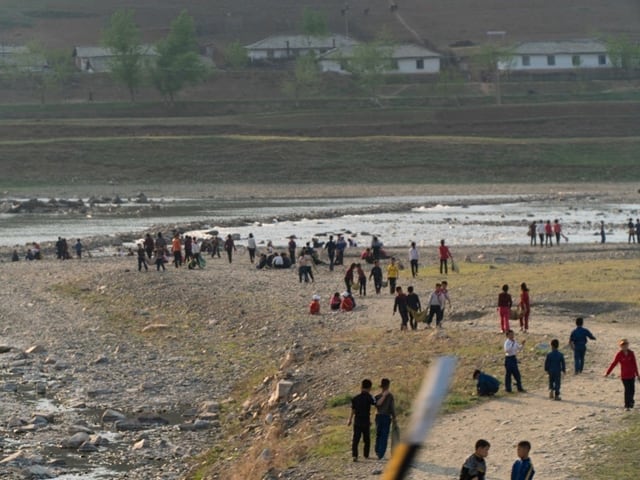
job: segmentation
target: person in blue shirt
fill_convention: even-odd
[[[560,393],[561,377],[564,372],[565,374],[565,364],[564,355],[558,350],[559,346],[559,342],[556,338],[551,341],[551,346],[552,350],[546,356],[544,367],[549,377],[549,397],[556,400],[561,400]]]
[[[570,335],[570,345],[574,353],[574,368],[575,374],[583,373],[584,361],[588,339],[595,340],[596,339],[589,330],[583,327],[584,321],[582,317],[578,317],[575,322],[576,327]]]
[[[511,474],[511,480],[532,480],[534,476],[535,472],[533,465],[529,457],[529,453],[531,448],[531,445],[529,441],[524,440],[519,442],[517,446],[517,454],[519,458],[513,463]]]
[[[496,378],[491,376],[476,369],[473,374],[473,378],[477,381],[477,392],[479,396],[491,396],[497,393],[499,389],[500,383]]]

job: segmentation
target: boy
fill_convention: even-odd
[[[570,343],[571,347],[574,352],[574,368],[575,374],[583,373],[584,361],[588,339],[595,340],[596,339],[589,330],[583,327],[584,322],[582,317],[578,317],[575,322],[576,327],[572,332],[570,336]]]
[[[436,326],[441,327],[442,315],[443,299],[441,293],[441,283],[436,283],[435,290],[431,293],[429,301],[429,312],[427,318],[426,317],[427,328],[430,328],[433,318],[435,314],[436,320]]]
[[[348,421],[348,427],[353,423],[352,451],[353,461],[357,461],[358,457],[358,446],[361,436],[363,440],[363,457],[368,459],[370,451],[370,424],[371,426],[370,415],[371,407],[375,404],[375,400],[370,391],[373,383],[368,379],[364,379],[361,384],[361,393],[353,398],[351,402],[352,407],[351,414]]]
[[[535,473],[532,463],[529,457],[529,454],[531,447],[530,441],[520,441],[517,446],[517,454],[519,459],[514,462],[511,473],[511,480],[532,480]]]
[[[398,310],[401,317],[401,331],[406,331],[408,330],[407,326],[409,319],[407,304],[407,295],[402,292],[402,287],[398,286],[396,289],[396,296],[394,301],[393,316]]]
[[[561,400],[560,393],[561,377],[564,372],[565,374],[565,362],[563,354],[558,350],[559,346],[559,342],[556,338],[551,341],[551,346],[552,350],[546,356],[544,367],[549,377],[549,398],[557,400]]]
[[[478,369],[476,369],[473,374],[473,379],[477,381],[477,394],[480,396],[492,396],[496,394],[499,390],[500,382],[494,377],[483,372]]]
[[[383,378],[380,385],[381,391],[375,398],[377,413],[375,418],[376,428],[376,435],[375,450],[378,460],[383,459],[387,448],[388,439],[392,422],[396,423],[395,402],[394,397],[390,390],[390,380],[387,378]]]
[[[475,451],[464,463],[461,470],[459,480],[485,480],[486,470],[486,466],[485,459],[488,455],[490,446],[489,442],[483,439],[479,439],[475,445]]]
[[[505,389],[508,393],[512,392],[512,377],[515,379],[517,390],[524,393],[525,391],[522,385],[520,372],[519,371],[517,358],[516,356],[523,348],[525,341],[523,340],[521,345],[515,339],[513,330],[509,329],[506,333],[507,338],[504,344],[505,358]]]

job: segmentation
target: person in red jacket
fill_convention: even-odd
[[[343,311],[352,311],[354,307],[354,302],[350,292],[346,291],[342,293],[342,297],[340,308]]]
[[[313,315],[321,313],[320,312],[320,302],[319,302],[321,298],[320,295],[315,294],[312,296],[312,300],[309,306],[309,313]]]
[[[520,325],[520,331],[527,333],[529,326],[530,304],[529,290],[526,283],[522,282],[520,288],[521,286],[520,300],[519,304],[520,310],[520,315],[519,319]]]
[[[638,370],[637,362],[633,351],[629,349],[629,343],[627,339],[623,338],[619,342],[620,351],[616,355],[613,361],[605,373],[606,378],[616,365],[620,363],[620,377],[624,386],[624,394],[625,410],[629,411],[634,407],[635,379],[640,377]]]

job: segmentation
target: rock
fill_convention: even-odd
[[[97,357],[93,362],[93,364],[97,365],[101,364],[105,364],[109,363],[109,359],[105,356],[99,356],[101,357]]]
[[[108,439],[99,435],[95,434],[91,435],[88,442],[96,446],[105,446],[109,444],[110,443]]]
[[[159,330],[168,329],[170,325],[166,324],[152,324],[145,326],[142,330],[143,334],[145,332],[156,330]]]
[[[88,441],[84,441],[78,448],[78,452],[97,452],[98,450],[97,446],[94,445]]]
[[[102,422],[105,423],[110,423],[126,419],[126,415],[118,411],[110,409],[106,409],[101,418]]]
[[[8,382],[3,385],[2,390],[6,392],[17,392],[18,390],[18,385],[14,383],[10,382]]]
[[[69,427],[69,433],[73,434],[78,433],[85,433],[89,435],[93,434],[94,432],[93,430],[83,425],[73,425]]]
[[[141,439],[133,445],[131,449],[134,450],[139,450],[143,449],[148,448],[150,444],[148,439]]]
[[[34,345],[25,350],[25,353],[28,354],[33,354],[42,353],[46,351],[44,347],[40,345]]]
[[[56,478],[58,475],[51,469],[45,466],[39,465],[31,465],[25,469],[24,478],[37,479]]]
[[[269,405],[272,406],[276,405],[279,401],[286,400],[293,387],[293,382],[285,380],[280,380],[277,384],[272,395],[269,400]]]
[[[54,364],[58,361],[53,357],[49,356],[45,358],[44,363],[48,365]]]
[[[0,345],[0,354],[2,354],[10,352],[12,349],[12,347],[4,345]]]
[[[43,416],[37,415],[31,419],[29,423],[34,425],[40,428],[49,424],[49,423],[48,419]]]
[[[202,430],[209,429],[211,426],[211,422],[204,420],[200,419],[196,419],[193,424],[195,430]]]
[[[178,425],[179,430],[182,431],[195,431],[195,427],[194,423],[192,423],[186,422],[188,423],[183,423]]]
[[[218,413],[220,409],[220,403],[215,401],[204,401],[199,407],[198,412],[201,413]]]
[[[89,435],[84,432],[78,432],[62,442],[61,448],[72,449],[78,449],[81,445],[89,440]]]
[[[21,427],[27,424],[27,421],[21,418],[17,417],[11,417],[7,422],[7,428],[11,429]]]
[[[38,455],[32,454],[24,450],[20,450],[0,460],[0,464],[10,466],[24,467],[37,464],[43,464],[43,457]]]
[[[44,382],[38,382],[37,384],[36,382],[35,390],[37,394],[42,395],[46,394],[47,388],[47,384]]]
[[[272,459],[273,455],[270,449],[266,448],[264,449],[263,449],[259,457],[260,460],[268,462],[268,461]]]
[[[141,423],[136,419],[127,418],[127,419],[120,420],[116,421],[114,425],[117,431],[135,431],[144,430],[148,424],[146,425]]]
[[[140,423],[144,424],[163,425],[168,425],[170,422],[166,419],[154,413],[143,413],[138,415],[137,419]]]

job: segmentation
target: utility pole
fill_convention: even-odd
[[[345,37],[349,38],[349,22],[348,18],[350,7],[348,3],[349,2],[345,2],[344,6],[341,10],[342,15],[343,15],[345,22]]]

